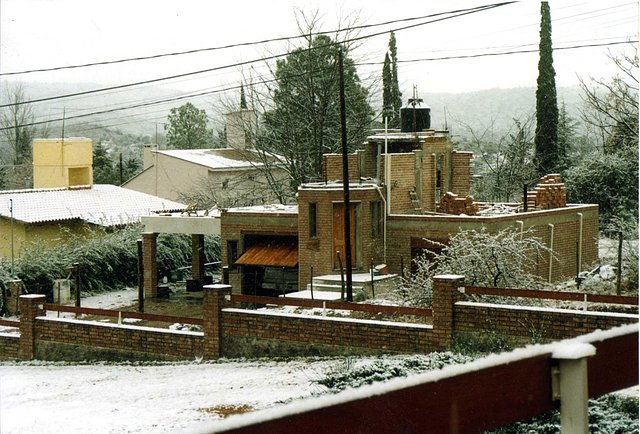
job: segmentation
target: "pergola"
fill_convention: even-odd
[[[175,213],[177,214],[147,216],[142,218],[144,229],[142,236],[143,288],[145,298],[157,297],[158,293],[157,262],[156,254],[157,250],[157,236],[162,233],[190,234],[192,239],[192,278],[196,280],[201,284],[204,280],[205,274],[204,235],[220,235],[220,212],[216,210],[207,214],[200,212],[193,214]]]

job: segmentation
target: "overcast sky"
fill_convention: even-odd
[[[398,2],[375,0],[312,1],[294,0],[277,1],[241,0],[222,2],[203,0],[0,0],[1,37],[0,73],[5,73],[153,55],[296,35],[299,31],[296,17],[318,13],[317,30],[331,30],[353,24],[371,24],[490,4],[486,1],[435,1],[413,0]],[[396,32],[399,61],[536,49],[539,40],[540,2],[522,1],[517,3]],[[577,84],[579,77],[609,77],[615,72],[606,53],[632,52],[629,44],[559,50],[560,47],[610,43],[638,39],[638,2],[625,0],[599,1],[556,0],[550,2],[553,23],[554,61],[559,86]],[[538,53],[534,53],[445,60],[426,60],[401,63],[399,67],[400,86],[405,96],[410,95],[413,84],[421,92],[461,92],[499,87],[536,86]],[[282,53],[300,42],[294,40],[134,62],[0,77],[0,82],[17,79],[28,81],[63,81],[123,84],[222,66]],[[267,70],[264,61],[250,65],[229,68],[181,79],[159,82],[154,85],[187,91],[204,91],[236,85],[242,76],[259,79]],[[389,35],[385,34],[363,40],[352,53],[363,79],[379,78]],[[418,21],[408,21],[360,30],[361,36],[401,27]]]

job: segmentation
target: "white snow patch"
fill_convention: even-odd
[[[426,329],[433,329],[432,325],[419,324],[402,322],[398,322],[374,320],[368,320],[349,318],[340,318],[320,316],[312,315],[313,316],[291,313],[286,313],[263,310],[257,311],[233,308],[227,308],[222,310],[225,312],[229,312],[256,315],[261,315],[276,316],[294,318],[314,319],[315,320],[341,322],[351,322],[361,324],[365,324],[387,326],[393,326],[405,328]]]
[[[526,311],[548,312],[561,313],[565,314],[570,313],[586,316],[604,316],[622,318],[627,318],[640,320],[640,315],[636,314],[628,314],[613,312],[605,312],[589,311],[566,309],[531,306],[508,305],[504,304],[481,303],[473,302],[461,302],[455,302],[456,305],[478,307],[485,307],[493,309],[504,309]]]
[[[196,336],[204,336],[203,332],[199,332],[184,330],[172,330],[159,328],[140,326],[131,326],[123,324],[105,323],[98,321],[80,320],[69,318],[36,317],[42,319],[50,321],[63,322],[84,325],[90,324],[99,327],[116,328],[120,328],[132,330],[151,332],[175,334],[182,334]]]

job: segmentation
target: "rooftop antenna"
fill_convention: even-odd
[[[418,141],[417,123],[416,112],[416,105],[420,105],[423,101],[422,99],[417,97],[417,85],[413,85],[413,97],[408,100],[408,103],[412,106],[413,118],[413,130],[415,137],[416,144]]]

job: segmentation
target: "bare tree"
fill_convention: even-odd
[[[590,78],[590,84],[581,79],[581,87],[584,93],[585,109],[582,114],[583,121],[597,131],[605,153],[615,152],[627,146],[638,146],[638,70],[639,64],[637,47],[633,44],[634,56],[622,54],[615,56],[611,54],[609,56],[619,70],[619,74],[609,81]]]
[[[480,151],[476,168],[482,179],[474,184],[475,191],[479,199],[495,201],[506,201],[519,200],[523,184],[529,184],[538,179],[533,161],[534,156],[533,133],[533,116],[530,115],[524,119],[513,119],[513,124],[508,132],[499,137],[493,137],[493,124],[480,133],[467,126],[470,134],[472,146]]]
[[[8,105],[0,114],[0,131],[9,151],[3,159],[3,164],[7,170],[5,188],[19,188],[29,186],[32,174],[31,165],[32,141],[36,133],[36,129],[34,125],[34,115],[30,105],[22,103],[28,99],[21,84],[10,87],[6,85],[5,91],[8,96]]]

